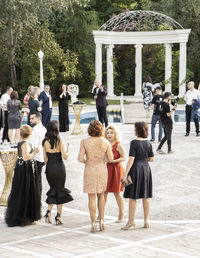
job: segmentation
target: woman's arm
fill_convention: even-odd
[[[45,164],[46,164],[48,160],[46,152],[45,144],[44,142],[43,149],[43,156]]]
[[[40,102],[38,100],[37,103],[36,110],[39,112],[43,111],[42,110],[41,105],[40,107]]]
[[[111,146],[109,143],[108,146],[106,153],[107,157],[109,163],[113,163],[114,161],[114,157],[112,151]]]
[[[59,98],[63,99],[62,98],[64,94],[64,92],[63,92],[59,95]]]
[[[129,159],[126,166],[124,177],[125,181],[127,178],[127,176],[134,162],[135,157],[129,156]]]
[[[67,160],[69,153],[69,144],[67,144],[67,150],[65,150],[65,145],[63,141],[61,139],[60,144],[60,146],[62,157],[64,160]]]
[[[26,94],[23,100],[23,103],[26,105],[28,105],[28,100],[29,100]]]
[[[22,157],[24,161],[27,161],[33,159],[33,158],[36,154],[37,152],[38,154],[39,150],[38,148],[35,148],[33,152],[30,153],[31,148],[29,144],[26,142],[24,143],[23,143],[21,147],[22,151]]]
[[[82,139],[80,146],[80,148],[78,156],[78,161],[82,163],[86,163],[85,154],[86,153],[85,150],[84,144]]]
[[[125,161],[125,153],[124,149],[121,144],[122,143],[119,143],[116,149],[119,153],[120,154],[120,158],[114,160],[113,163],[117,163],[120,162]]]
[[[148,162],[153,162],[154,161],[154,157],[149,157],[148,160]]]

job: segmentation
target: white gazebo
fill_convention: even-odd
[[[181,25],[171,18],[163,14],[149,11],[128,11],[115,16],[114,16],[108,21],[97,31],[93,31],[94,39],[96,47],[95,66],[96,79],[102,82],[102,48],[105,44],[107,55],[107,83],[108,97],[115,98],[114,91],[113,64],[112,60],[113,56],[113,49],[115,45],[135,45],[136,54],[135,55],[135,93],[134,98],[137,100],[141,99],[142,95],[142,50],[143,44],[163,44],[165,48],[165,91],[171,91],[172,87],[171,85],[172,63],[172,43],[180,43],[179,72],[179,97],[184,95],[186,88],[185,82],[186,78],[186,67],[187,45],[190,29],[184,29]]]

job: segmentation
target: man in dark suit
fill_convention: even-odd
[[[49,90],[50,92],[50,88],[49,85],[45,85],[44,89],[45,90],[41,92],[38,98],[38,100],[42,102],[42,112],[41,110],[42,118],[42,123],[44,127],[46,127],[51,118],[52,110],[52,100]]]
[[[96,107],[98,115],[99,120],[102,124],[105,123],[105,127],[109,126],[108,125],[108,121],[106,109],[107,105],[106,97],[107,93],[107,89],[102,85],[100,85],[99,81],[95,80],[95,85],[92,93],[94,98],[96,101]]]

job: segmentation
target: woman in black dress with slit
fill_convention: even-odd
[[[32,127],[25,125],[20,128],[20,134],[22,141],[18,143],[18,158],[15,165],[13,181],[10,195],[9,195],[7,208],[5,214],[5,220],[6,224],[10,227],[17,226],[24,226],[33,223],[41,218],[41,213],[40,215],[41,207],[40,196],[38,179],[37,174],[37,167],[36,162],[33,158],[35,154],[39,152],[39,149],[32,150],[30,143],[28,143],[32,132]]]
[[[67,86],[66,84],[62,84],[61,89],[61,91],[59,95],[59,100],[58,104],[59,110],[59,126],[60,132],[64,132],[69,131],[69,124],[68,107],[68,98],[69,96],[67,90]]]
[[[51,223],[51,211],[54,204],[58,205],[57,206],[57,214],[55,220],[57,225],[63,224],[61,220],[62,204],[69,202],[73,200],[72,196],[70,194],[70,189],[65,188],[65,184],[66,176],[65,166],[62,159],[67,160],[69,151],[69,144],[66,151],[64,143],[59,136],[58,121],[50,121],[47,125],[47,131],[44,138],[43,143],[43,149],[44,161],[46,164],[46,174],[47,180],[50,186],[50,188],[47,193],[47,197],[46,202],[48,205],[48,209],[45,216],[45,220],[47,223]]]
[[[126,168],[124,179],[125,182],[127,182],[127,176],[130,175],[132,183],[129,186],[125,187],[124,198],[129,198],[129,218],[126,226],[121,229],[126,230],[136,227],[135,226],[134,220],[136,208],[136,199],[143,199],[144,219],[144,228],[149,228],[148,219],[149,216],[150,200],[149,198],[152,198],[152,176],[150,167],[148,163],[154,160],[153,156],[154,156],[151,143],[147,140],[148,134],[148,125],[144,122],[139,122],[135,124],[135,134],[137,137],[136,139],[131,141],[130,146],[129,155],[129,159]]]

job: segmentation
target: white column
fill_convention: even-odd
[[[96,81],[97,79],[100,83],[101,85],[102,81],[102,44],[96,44],[95,60],[95,69]]]
[[[134,96],[137,97],[142,97],[142,46],[143,48],[142,44],[139,44],[135,45],[136,50],[135,59],[135,65],[136,63],[135,72],[135,92]]]
[[[187,48],[186,43],[180,43],[180,48],[179,65],[179,97],[183,97],[184,93],[185,95],[186,87],[186,68],[187,64],[186,66],[187,52]]]
[[[113,55],[113,51],[114,45],[107,45],[107,74],[107,95],[110,97],[114,96],[114,85],[113,68],[113,60],[112,62]]]
[[[172,92],[172,78],[171,80],[172,74],[172,45],[168,43],[167,43],[163,46],[165,46],[165,91],[168,92]]]

